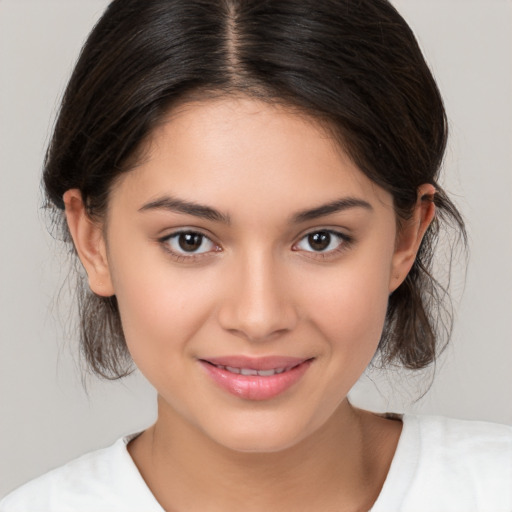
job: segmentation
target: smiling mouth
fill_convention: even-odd
[[[269,369],[263,370],[258,370],[251,368],[241,368],[216,364],[212,363],[208,361],[204,361],[213,366],[222,370],[225,370],[231,373],[244,376],[260,376],[265,377],[282,374],[283,373],[289,371],[303,363],[295,364],[291,366],[286,367]]]
[[[243,399],[259,401],[272,399],[282,394],[301,380],[315,358],[304,358],[273,356],[258,358],[250,358],[242,356],[223,357],[203,359],[199,360],[206,372],[218,386],[231,394]]]

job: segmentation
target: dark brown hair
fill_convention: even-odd
[[[410,28],[387,0],[114,0],[89,36],[68,85],[45,161],[44,182],[48,205],[56,212],[70,241],[62,212],[64,191],[79,188],[91,217],[100,217],[105,213],[110,190],[118,174],[129,171],[128,163],[162,117],[179,102],[214,95],[241,94],[287,105],[329,124],[352,159],[369,178],[392,194],[398,220],[407,218],[416,202],[418,186],[427,182],[435,186],[437,217],[426,233],[413,267],[403,284],[390,296],[385,325],[379,347],[383,362],[397,361],[409,368],[422,368],[434,361],[450,330],[450,316],[446,322],[445,293],[431,273],[433,251],[442,223],[452,223],[465,240],[464,224],[459,213],[437,182],[447,138],[447,123],[441,96]],[[118,378],[129,372],[130,364],[115,297],[96,297],[83,282],[80,294],[81,348],[93,371],[106,378]]]

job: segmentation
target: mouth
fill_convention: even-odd
[[[211,364],[217,368],[239,375],[248,376],[257,376],[266,377],[280,374],[289,371],[298,366],[298,364],[292,366],[279,368],[275,368],[264,370],[259,370],[252,368],[243,368],[215,364],[205,361],[206,363]]]
[[[229,356],[231,357],[199,359],[199,361],[207,373],[220,388],[239,398],[250,400],[267,400],[277,397],[299,382],[315,358],[266,357],[253,359],[242,356]]]

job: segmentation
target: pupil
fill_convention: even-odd
[[[331,239],[331,235],[327,232],[317,232],[319,233],[310,234],[308,237],[308,241],[311,247],[315,250],[320,251],[325,249],[329,246]]]
[[[186,233],[179,236],[179,247],[185,251],[191,252],[197,250],[201,246],[202,240],[202,235],[194,233]]]

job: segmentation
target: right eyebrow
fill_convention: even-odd
[[[168,196],[164,196],[143,205],[139,210],[141,212],[155,210],[164,210],[191,215],[208,220],[224,223],[229,225],[231,221],[229,215],[223,213],[209,206]]]

